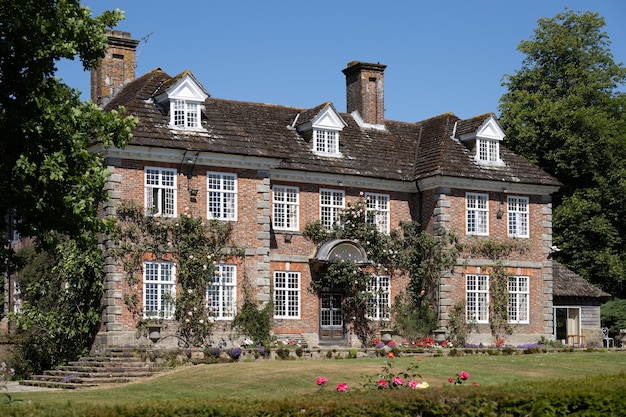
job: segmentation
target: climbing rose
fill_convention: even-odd
[[[377,382],[377,383],[378,388],[380,389],[387,388],[388,385],[386,380],[382,379]]]
[[[459,378],[463,380],[465,380],[469,379],[469,375],[466,371],[462,371],[459,375]]]
[[[337,385],[337,391],[340,392],[346,392],[348,389],[348,387],[346,383],[341,383]]]

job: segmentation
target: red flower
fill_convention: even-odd
[[[346,383],[341,383],[337,385],[337,391],[340,392],[346,392],[348,389],[348,387]]]
[[[388,387],[388,384],[386,380],[382,379],[376,383],[376,384],[379,389],[383,389]]]
[[[477,386],[476,387],[479,385],[478,382],[473,382],[473,386]]]
[[[469,379],[469,375],[466,371],[462,371],[459,375],[459,378],[463,380],[465,380]]]
[[[449,377],[448,380],[449,383],[453,383],[454,381],[455,380],[451,377]]]
[[[327,378],[321,376],[316,380],[316,384],[319,386],[323,386],[328,382]]]

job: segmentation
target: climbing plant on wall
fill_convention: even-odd
[[[396,331],[405,334],[428,332],[434,328],[437,314],[432,314],[432,306],[437,302],[438,280],[442,271],[453,266],[460,248],[453,235],[443,231],[440,237],[434,237],[423,231],[417,222],[401,222],[398,228],[391,231],[389,235],[380,232],[371,220],[376,213],[366,209],[367,205],[364,197],[347,205],[331,228],[327,228],[319,221],[308,223],[303,234],[318,245],[334,239],[348,239],[360,245],[366,252],[370,265],[359,265],[352,262],[331,262],[312,277],[312,289],[318,293],[325,288],[344,289],[343,309],[346,316],[350,318],[355,333],[363,344],[371,339],[376,326],[368,317],[368,305],[375,294],[367,290],[374,276],[378,274],[392,277],[399,274],[409,274],[410,281],[400,303],[402,307],[395,310]]]
[[[507,257],[514,252],[523,253],[528,250],[528,242],[514,239],[498,240],[491,238],[486,239],[481,239],[467,245],[467,250],[470,256],[477,255],[491,260],[492,264],[485,267],[489,270],[489,318],[492,335],[497,341],[511,334],[513,330],[509,322],[508,308],[509,304],[508,282],[510,274],[502,262],[502,259]]]
[[[177,218],[165,218],[158,216],[145,216],[143,207],[129,201],[123,201],[117,209],[118,220],[112,235],[114,245],[110,251],[111,255],[120,260],[124,269],[126,281],[130,290],[124,300],[127,308],[138,318],[143,316],[139,296],[142,290],[139,278],[144,260],[161,260],[177,262],[177,288],[175,300],[175,319],[178,323],[177,337],[184,346],[201,346],[210,336],[212,325],[206,306],[205,299],[206,290],[213,282],[215,264],[243,255],[242,251],[231,243],[232,227],[230,223],[209,220],[194,216],[188,208]]]

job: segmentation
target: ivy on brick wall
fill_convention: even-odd
[[[436,308],[438,285],[440,275],[443,271],[452,267],[461,248],[453,235],[443,230],[440,236],[434,237],[422,230],[417,222],[401,222],[398,228],[393,230],[389,234],[381,233],[376,226],[374,219],[377,213],[367,209],[367,202],[365,198],[359,198],[356,202],[350,203],[339,213],[337,221],[329,229],[319,221],[307,223],[303,235],[318,245],[336,239],[348,239],[360,245],[366,252],[370,264],[360,265],[346,260],[333,262],[321,268],[312,278],[311,287],[317,294],[326,288],[341,289],[343,292],[343,308],[345,316],[349,318],[354,332],[364,345],[371,341],[378,327],[390,325],[385,322],[376,322],[368,318],[368,305],[375,294],[367,290],[375,275],[388,275],[392,277],[408,273],[409,283],[405,291],[398,296],[394,304],[398,306],[393,313],[393,322],[396,333],[411,336],[428,334],[434,329],[437,317],[433,312]]]
[[[118,220],[112,234],[114,245],[110,250],[110,254],[122,263],[129,292],[124,299],[127,308],[140,322],[143,314],[139,297],[142,291],[141,284],[139,279],[145,259],[171,261],[177,263],[177,281],[178,287],[173,302],[175,306],[175,319],[178,323],[177,335],[181,344],[185,346],[201,346],[208,340],[212,329],[212,323],[206,307],[205,298],[206,290],[212,283],[216,263],[242,256],[243,252],[231,242],[232,227],[230,223],[196,217],[187,207],[178,218],[165,218],[158,216],[145,216],[143,207],[131,201],[122,201],[117,210]]]

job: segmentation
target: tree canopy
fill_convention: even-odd
[[[97,17],[92,17],[90,9],[73,0],[0,0],[0,132],[0,214],[0,221],[5,231],[13,222],[21,236],[35,237],[41,244],[50,241],[54,231],[76,238],[86,234],[104,230],[104,222],[97,217],[98,204],[107,198],[103,187],[108,175],[100,156],[89,151],[91,141],[97,140],[109,147],[123,147],[130,138],[135,119],[123,115],[121,111],[105,112],[90,102],[81,102],[79,93],[54,76],[60,59],[79,59],[86,70],[94,67],[107,50],[106,30],[115,26],[124,15],[120,10],[108,11]],[[2,259],[6,260],[12,249],[2,244]],[[9,213],[15,220],[7,218]]]
[[[610,39],[603,29],[606,21],[596,13],[566,11],[551,18],[540,18],[533,36],[519,44],[518,50],[525,54],[521,68],[512,75],[505,76],[503,84],[508,90],[500,99],[501,121],[507,134],[505,144],[564,183],[554,202],[554,242],[561,250],[555,256],[575,271],[615,296],[626,297],[626,207],[623,203],[626,199],[626,95],[618,88],[626,83],[626,68],[620,63],[616,63],[610,50]]]

